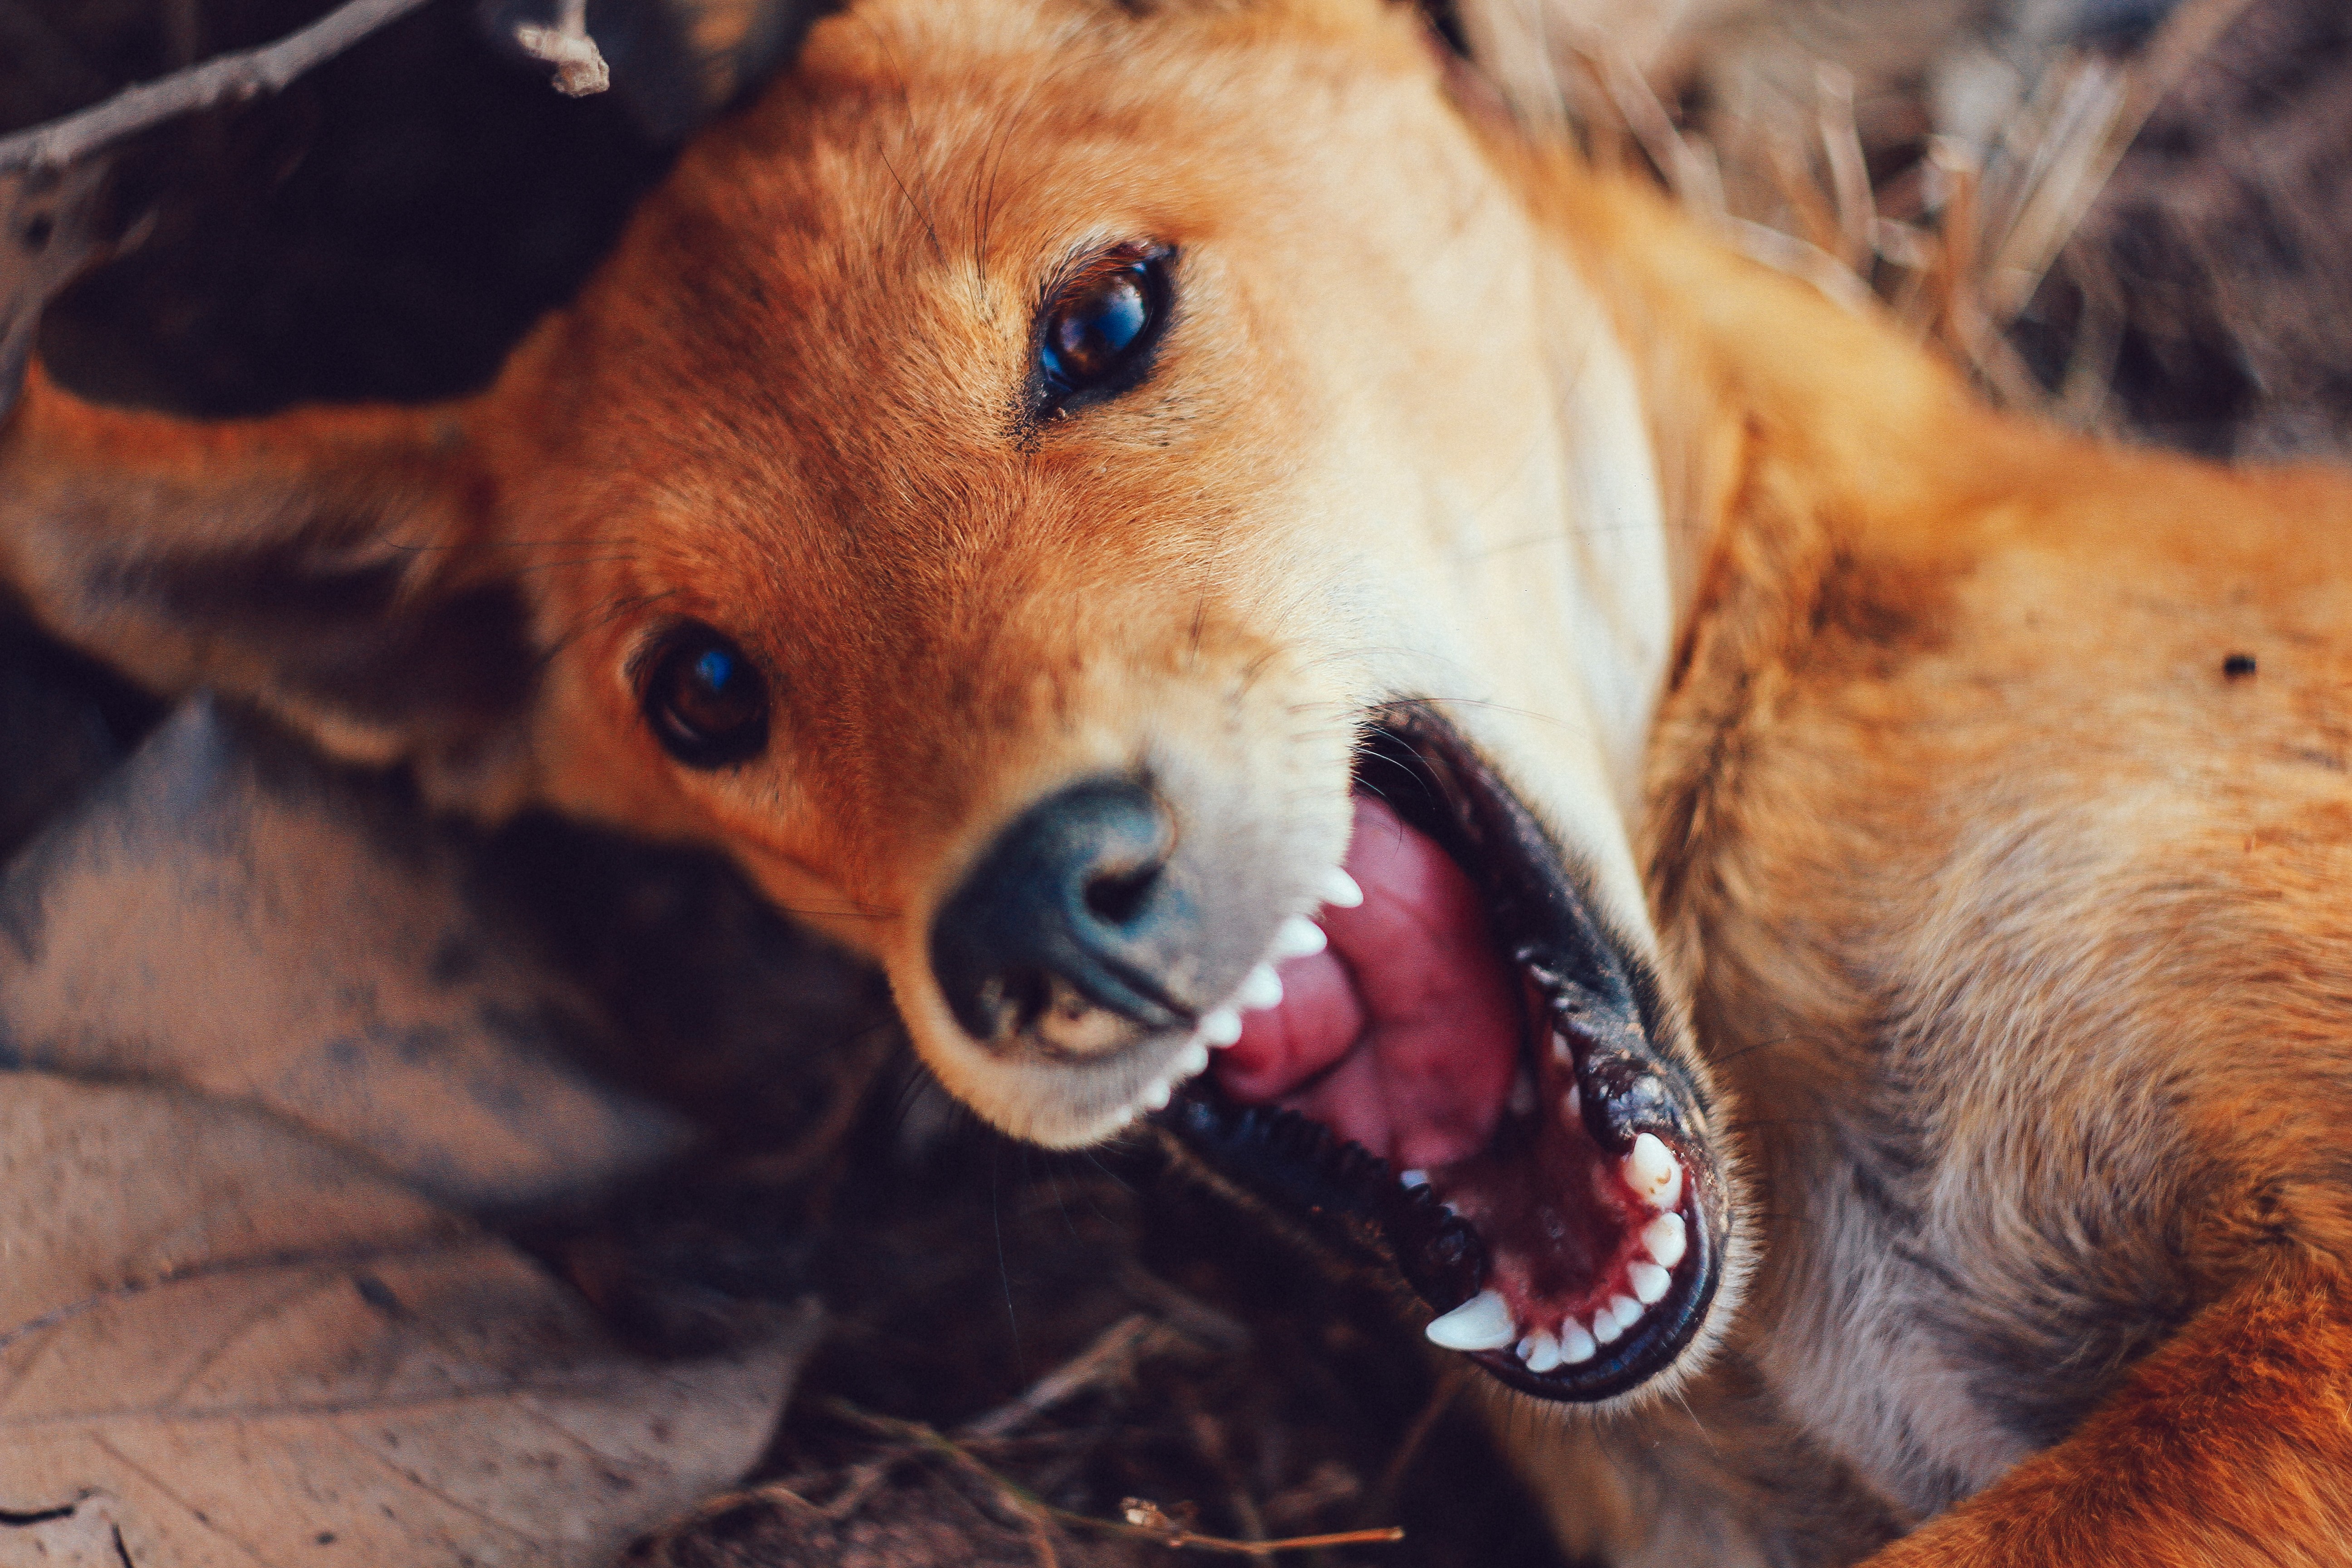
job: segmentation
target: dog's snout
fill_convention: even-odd
[[[1102,779],[1069,786],[1035,804],[1002,831],[938,912],[931,932],[931,963],[946,1001],[961,1026],[977,1040],[1001,1041],[1028,1031],[1050,1049],[1090,1056],[1120,1047],[1145,1032],[1168,1029],[1188,1021],[1187,1013],[1169,994],[1170,960],[1187,947],[1197,915],[1168,869],[1176,837],[1171,813],[1149,789],[1129,779]]]

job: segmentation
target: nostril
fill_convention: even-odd
[[[1160,866],[1156,863],[1097,875],[1087,886],[1083,898],[1089,911],[1108,924],[1123,927],[1133,923],[1142,912],[1160,875]]]

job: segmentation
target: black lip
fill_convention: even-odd
[[[1506,1350],[1471,1357],[1505,1384],[1546,1400],[1592,1403],[1632,1392],[1671,1365],[1701,1329],[1720,1284],[1728,1208],[1720,1166],[1708,1148],[1709,1103],[1689,1068],[1658,1045],[1669,1026],[1655,978],[1593,917],[1587,877],[1468,743],[1426,704],[1401,703],[1371,714],[1357,783],[1442,847],[1482,886],[1490,916],[1518,966],[1538,984],[1553,1021],[1572,1043],[1586,1131],[1605,1151],[1622,1155],[1644,1131],[1665,1142],[1685,1170],[1688,1247],[1669,1291],[1628,1337],[1585,1363],[1537,1375]],[[1426,1190],[1407,1192],[1383,1161],[1293,1111],[1235,1105],[1203,1077],[1155,1120],[1213,1184],[1265,1210],[1335,1261],[1400,1276],[1433,1310],[1451,1310],[1482,1289],[1486,1270],[1484,1244]]]

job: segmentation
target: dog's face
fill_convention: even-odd
[[[693,148],[580,302],[542,329],[484,399],[435,415],[313,416],[240,436],[94,435],[83,411],[37,387],[0,467],[18,583],[52,621],[159,679],[187,671],[248,688],[348,750],[409,751],[444,780],[499,774],[554,805],[728,850],[778,902],[884,963],[922,1056],[947,1088],[1013,1134],[1069,1147],[1156,1111],[1264,1191],[1368,1219],[1443,1317],[1431,1336],[1549,1398],[1613,1399],[1689,1365],[1728,1270],[1733,1210],[1704,1077],[1658,984],[1626,828],[1643,724],[1670,635],[1664,548],[1628,374],[1595,307],[1452,107],[1412,19],[1368,0],[1121,8],[1078,0],[874,0],[818,25],[793,75]],[[1387,1163],[1339,1154],[1280,1110],[1296,1110]],[[467,683],[468,664],[520,658],[536,677]],[[57,454],[112,452],[105,478]]]

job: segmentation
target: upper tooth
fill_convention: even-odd
[[[1591,1338],[1599,1344],[1605,1345],[1613,1342],[1622,1336],[1623,1330],[1611,1310],[1605,1307],[1593,1314],[1591,1326]]]
[[[1559,1337],[1560,1358],[1562,1364],[1575,1364],[1591,1359],[1597,1352],[1597,1344],[1592,1335],[1572,1319],[1563,1322]]]
[[[1427,1185],[1430,1180],[1427,1171],[1417,1168],[1412,1168],[1402,1172],[1399,1178],[1401,1184],[1409,1189],[1416,1189]]]
[[[1193,1077],[1206,1068],[1209,1058],[1209,1047],[1199,1039],[1189,1042],[1176,1058],[1172,1068],[1179,1079]]]
[[[1361,906],[1364,897],[1360,887],[1344,869],[1335,867],[1327,872],[1319,891],[1320,902],[1337,907],[1350,909]]]
[[[1199,1037],[1213,1047],[1229,1047],[1238,1041],[1243,1032],[1243,1024],[1238,1009],[1231,1006],[1214,1008],[1202,1016],[1198,1026]]]
[[[1328,936],[1320,926],[1302,915],[1286,918],[1277,931],[1273,944],[1273,953],[1278,961],[1312,955],[1323,952],[1328,944]]]
[[[1549,1333],[1540,1331],[1532,1337],[1529,1350],[1524,1359],[1530,1371],[1538,1373],[1549,1373],[1559,1365],[1564,1358],[1559,1342]]]
[[[1484,1290],[1463,1304],[1433,1321],[1424,1331],[1430,1341],[1443,1347],[1464,1352],[1496,1351],[1513,1343],[1518,1335],[1509,1307],[1496,1291]]]
[[[1654,1263],[1636,1260],[1629,1264],[1627,1272],[1628,1281],[1636,1300],[1643,1305],[1654,1303],[1664,1297],[1671,1283],[1671,1276],[1666,1269]]]
[[[1620,1329],[1630,1329],[1639,1319],[1642,1312],[1642,1303],[1631,1298],[1618,1294],[1610,1300],[1607,1310],[1613,1315]]]
[[[1554,1058],[1563,1064],[1567,1064],[1572,1061],[1572,1049],[1563,1035],[1554,1031],[1551,1040],[1551,1048]]]
[[[1681,1166],[1668,1148],[1654,1133],[1638,1133],[1622,1165],[1627,1184],[1654,1208],[1666,1209],[1675,1207],[1679,1200],[1682,1177]]]
[[[1242,984],[1234,999],[1242,1008],[1255,1010],[1271,1008],[1279,1005],[1283,998],[1283,984],[1272,966],[1262,963],[1252,970]]]
[[[1686,1250],[1686,1233],[1684,1220],[1678,1214],[1667,1213],[1656,1216],[1642,1230],[1641,1238],[1651,1258],[1665,1268],[1671,1269],[1678,1264]]]
[[[1142,1102],[1149,1110],[1155,1111],[1165,1108],[1170,1102],[1171,1096],[1171,1087],[1166,1080],[1151,1083],[1143,1092]]]

